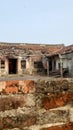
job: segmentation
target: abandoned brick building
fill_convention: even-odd
[[[48,75],[53,75],[60,74],[62,77],[64,71],[68,70],[69,76],[73,76],[72,72],[73,62],[73,57],[72,59],[73,53],[73,46],[66,47],[62,44],[57,45],[36,44],[32,44],[22,43],[24,44],[18,43],[0,43],[0,76],[4,76],[16,74],[19,75],[31,74],[29,75],[36,74],[45,75],[43,74],[50,76]]]

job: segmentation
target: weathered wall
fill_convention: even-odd
[[[5,59],[5,68],[2,68],[0,67],[0,76],[3,76],[8,74],[8,61],[9,60]],[[1,67],[1,59],[0,61],[0,65]]]
[[[73,53],[70,53],[62,55],[62,58],[64,58],[63,61],[65,67],[69,69],[69,76],[72,77],[73,77]]]
[[[11,81],[1,82],[0,84],[0,88],[3,84],[3,89],[1,89],[0,104],[0,130],[72,130],[73,128],[73,79],[52,79],[48,81],[46,80],[40,80],[36,82],[31,80],[21,81]]]

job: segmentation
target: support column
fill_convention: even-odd
[[[59,55],[60,61],[60,72],[62,78],[63,76],[63,64],[62,57],[63,56]]]
[[[1,75],[1,58],[0,60],[0,77]]]
[[[54,70],[54,60],[52,60],[52,73]]]
[[[63,77],[63,68],[62,63],[62,59],[60,59],[60,65],[61,77]]]
[[[49,77],[49,60],[47,58],[47,74]]]
[[[18,57],[17,61],[18,59],[17,64],[17,73],[20,74],[22,73],[21,66],[21,57]]]
[[[32,57],[30,55],[30,75],[32,75]]]
[[[5,75],[7,75],[9,74],[9,63],[8,59],[5,59],[5,72],[6,70]]]

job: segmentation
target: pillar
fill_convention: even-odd
[[[54,70],[54,60],[52,60],[52,73]]]
[[[62,78],[63,76],[63,64],[62,57],[59,53],[60,63],[60,72]]]
[[[32,74],[32,57],[30,55],[30,72],[29,72],[31,76]]]
[[[0,60],[0,77],[1,75],[1,58]]]
[[[21,57],[18,57],[17,61],[18,59],[17,64],[17,73],[20,74],[22,73],[21,66]]]
[[[8,75],[9,73],[9,60],[7,59],[5,59],[5,72],[6,70],[5,74]]]
[[[49,77],[49,60],[47,58],[47,74]]]
[[[63,77],[63,68],[62,63],[62,59],[60,59],[60,69],[61,77]]]

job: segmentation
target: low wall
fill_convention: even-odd
[[[67,79],[52,79],[50,80],[40,80],[36,81],[36,82],[31,80],[19,81],[6,81],[0,82],[0,130],[72,130],[73,128],[73,80]]]

